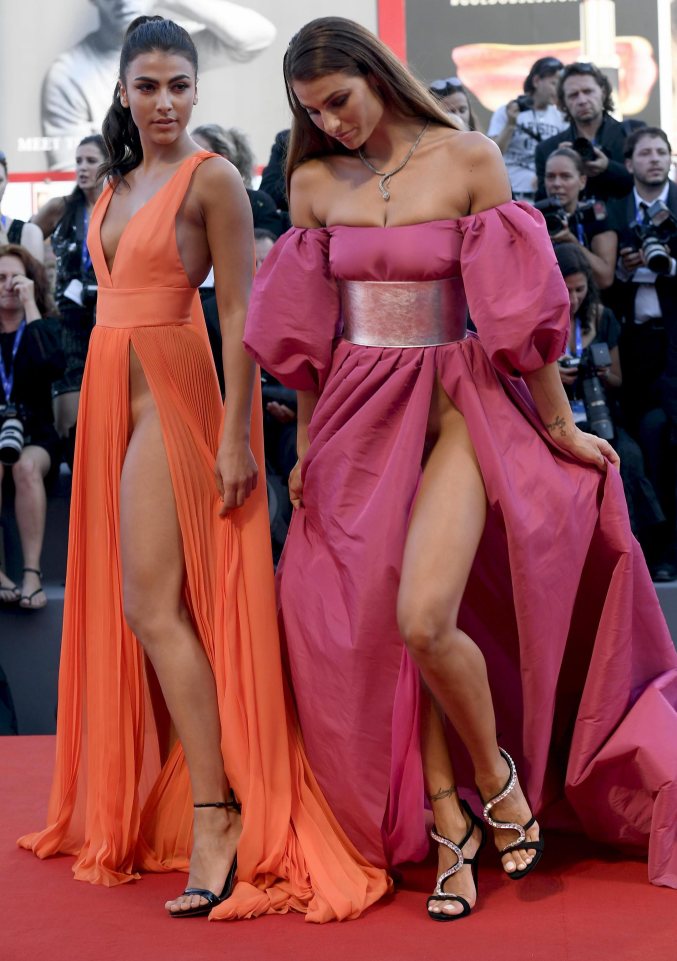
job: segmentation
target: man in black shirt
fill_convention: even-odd
[[[610,114],[614,109],[610,83],[604,74],[593,64],[577,62],[566,66],[562,72],[558,86],[558,104],[570,123],[568,128],[538,145],[536,152],[536,170],[538,178],[538,199],[545,198],[545,166],[548,156],[560,146],[572,147],[583,156],[587,183],[583,196],[605,201],[610,198],[626,196],[633,188],[632,176],[625,167],[623,151],[625,139],[632,130],[644,125],[638,121],[617,122]]]

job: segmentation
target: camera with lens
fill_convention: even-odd
[[[671,254],[665,249],[671,240],[677,236],[677,219],[663,201],[657,200],[647,207],[644,222],[640,223],[633,221],[630,226],[639,242],[639,248],[642,253],[647,267],[655,273],[661,275],[669,275],[671,268]]]
[[[86,308],[91,308],[96,305],[98,289],[98,285],[83,284],[81,295],[82,306]]]
[[[533,96],[526,94],[521,94],[515,98],[515,102],[516,102],[520,111],[521,112],[533,109],[534,105],[534,100]]]
[[[572,148],[581,158],[585,162],[594,162],[597,158],[597,157],[593,143],[587,138],[583,137],[577,137],[572,144]]]
[[[611,359],[608,343],[591,343],[581,357],[562,357],[558,364],[565,369],[578,369],[578,378],[576,384],[576,392],[582,399],[590,432],[609,441],[614,438],[614,426],[607,402],[604,388],[597,373],[597,368],[611,366]]]
[[[536,202],[534,205],[543,215],[549,235],[553,236],[568,228],[568,216],[563,206],[560,201],[554,198],[548,198]]]
[[[10,467],[18,461],[25,443],[23,418],[21,408],[11,404],[0,405],[0,463]]]

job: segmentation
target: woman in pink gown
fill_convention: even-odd
[[[677,658],[638,545],[631,535],[617,463],[607,443],[574,427],[555,363],[565,347],[569,300],[541,216],[512,200],[498,150],[481,135],[459,131],[384,46],[366,30],[342,18],[324,18],[302,28],[285,56],[285,76],[294,119],[288,162],[293,228],[278,242],[257,276],[244,341],[257,360],[299,393],[299,462],[289,482],[297,506],[279,574],[281,614],[307,753],[334,812],[363,855],[379,865],[421,858],[426,852],[424,793],[431,795],[442,872],[427,911],[435,920],[463,918],[474,905],[476,857],[485,829],[456,791],[477,787],[507,874],[518,879],[529,873],[543,853],[542,824],[579,829],[592,837],[649,853],[649,876],[656,883],[677,886],[674,810],[677,762]],[[523,795],[511,761],[499,750],[496,733],[521,772]],[[466,305],[480,337],[465,332]],[[534,823],[525,794],[540,818]]]

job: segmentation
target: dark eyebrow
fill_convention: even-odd
[[[322,101],[322,106],[324,106],[335,97],[340,94],[350,92],[347,90],[339,89],[328,96]],[[302,103],[301,102],[301,106],[305,109],[314,109]]]
[[[139,76],[134,78],[134,82],[143,81],[155,83],[160,82],[155,78],[144,76]],[[190,80],[190,76],[185,74],[181,74],[171,78],[170,83],[185,79]]]

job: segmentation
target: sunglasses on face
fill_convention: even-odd
[[[461,91],[463,90],[463,86],[460,80],[456,77],[452,77],[444,79],[436,80],[429,85],[429,89],[438,96],[444,97],[452,93]]]

